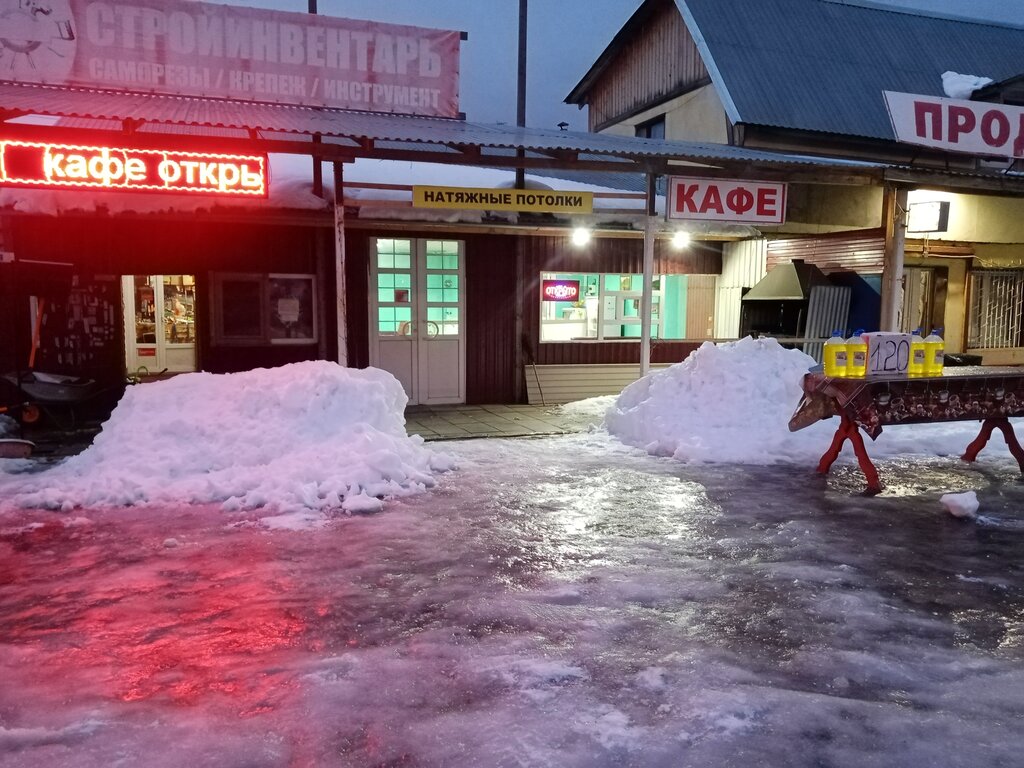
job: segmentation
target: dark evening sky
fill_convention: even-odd
[[[466,31],[470,36],[461,48],[461,107],[471,121],[514,123],[518,0],[318,0],[318,9],[323,14]],[[527,123],[532,126],[553,127],[560,121],[569,122],[573,130],[586,130],[585,113],[561,102],[632,13],[641,0],[532,0],[529,4],[528,102]],[[995,20],[1024,26],[1024,0],[892,0],[887,4],[937,11],[952,15]],[[305,12],[308,0],[256,0],[239,4]]]

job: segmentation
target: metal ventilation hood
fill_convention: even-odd
[[[789,263],[778,264],[761,280],[743,296],[743,301],[772,300],[770,301],[791,300],[797,301],[809,299],[812,287],[819,285],[833,285],[818,267],[796,259]]]

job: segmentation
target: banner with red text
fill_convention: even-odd
[[[0,0],[0,80],[38,84],[61,85],[331,107],[380,112],[457,118],[460,32],[179,0]]]
[[[787,188],[785,183],[758,181],[679,177],[668,178],[668,195],[667,218],[683,220],[706,220],[741,223],[780,224],[785,221],[786,198]]]
[[[951,151],[1011,158],[1024,158],[1024,107],[885,91],[884,96],[897,141]]]

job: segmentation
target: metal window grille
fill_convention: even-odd
[[[968,343],[969,348],[1000,348],[1015,347],[1021,345],[1022,313],[1024,306],[1024,270],[988,270],[972,272],[970,313]]]

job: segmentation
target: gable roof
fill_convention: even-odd
[[[988,77],[998,82],[1020,74],[1024,66],[1024,28],[936,16],[866,4],[857,5],[824,0],[675,0],[706,65],[732,122],[894,140],[882,94],[883,90],[943,96],[941,76],[946,70]]]
[[[581,109],[585,102],[585,95],[611,64],[620,51],[643,27],[651,18],[659,6],[672,0],[645,0],[618,31],[585,75],[573,88],[569,95],[564,99],[565,103],[578,104]]]

